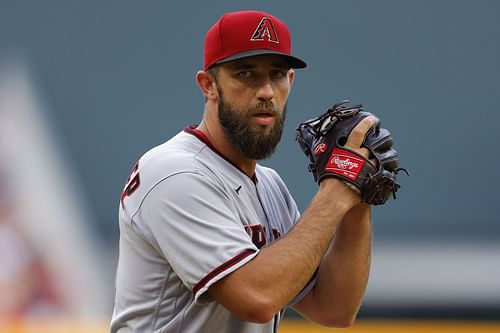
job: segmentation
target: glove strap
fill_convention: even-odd
[[[336,147],[330,156],[325,168],[325,172],[332,173],[339,175],[346,178],[348,180],[355,182],[361,172],[366,161],[362,156],[354,152]]]

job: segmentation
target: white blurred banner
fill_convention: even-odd
[[[400,242],[394,241],[382,243],[375,241],[372,262],[372,269],[364,305],[392,307],[446,308],[453,307],[466,309],[485,308],[500,309],[500,243],[469,241],[424,241],[413,241]]]
[[[109,312],[110,287],[104,285],[104,272],[98,246],[89,231],[89,214],[85,212],[83,198],[62,155],[56,138],[44,116],[43,109],[26,66],[20,60],[0,58],[0,252],[0,291],[2,295],[0,303],[0,316],[31,317],[39,315],[87,319],[91,317],[101,317]]]

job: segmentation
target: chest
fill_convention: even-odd
[[[274,241],[291,230],[295,222],[293,215],[286,204],[285,195],[271,185],[261,182],[256,184],[252,182],[246,182],[242,184],[236,184],[230,193],[234,206],[235,214],[242,224],[242,226],[251,238],[253,243],[259,248]]]

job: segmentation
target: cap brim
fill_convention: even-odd
[[[307,64],[305,62],[298,58],[290,55],[275,51],[262,49],[263,50],[255,50],[243,52],[233,55],[215,63],[214,65],[221,64],[241,59],[254,56],[265,55],[280,55],[286,58],[291,68],[306,68]]]

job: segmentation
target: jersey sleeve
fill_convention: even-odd
[[[146,197],[142,205],[139,218],[147,225],[150,233],[162,254],[187,288],[191,289],[197,302],[210,300],[206,292],[211,285],[237,269],[249,261],[257,255],[258,250],[244,229],[233,205],[224,191],[223,187],[214,180],[206,176],[189,172],[185,172],[168,177],[155,186]]]

